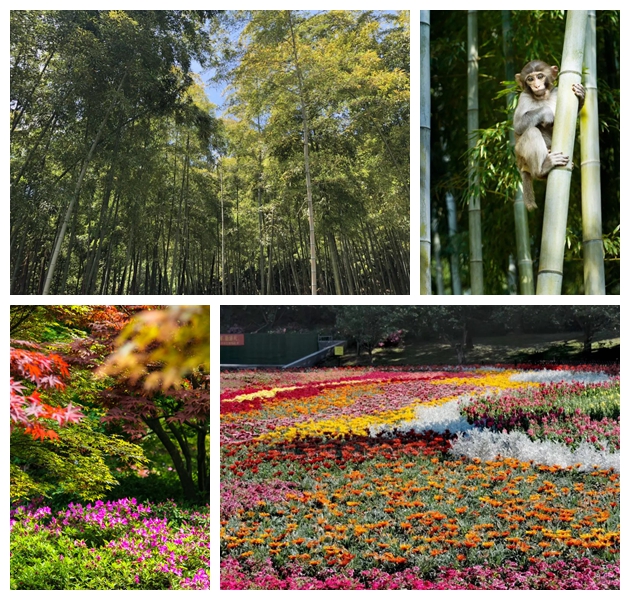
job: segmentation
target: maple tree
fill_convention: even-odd
[[[10,409],[11,427],[18,426],[35,439],[55,439],[59,437],[56,431],[47,426],[47,421],[56,421],[59,426],[79,422],[82,417],[81,410],[70,402],[66,407],[49,405],[42,398],[39,390],[52,389],[64,390],[65,386],[63,379],[69,376],[68,365],[58,354],[53,353],[45,355],[36,343],[14,340],[10,350]],[[32,385],[24,385],[25,381]]]
[[[124,328],[116,341],[117,348],[99,369],[100,374],[120,375],[135,382],[142,377],[142,385],[147,390],[161,389],[166,390],[180,385],[187,375],[201,368],[206,370],[209,357],[209,306],[171,306],[160,310],[145,310],[135,315]],[[158,363],[162,368],[155,368]]]
[[[158,471],[149,469],[140,445],[145,448],[163,448],[154,456],[162,462],[165,449],[179,479],[184,496],[192,502],[199,497],[207,499],[209,486],[209,307],[117,306],[113,305],[81,306],[12,307],[12,332],[31,339],[11,343],[12,497],[26,498],[56,489],[86,497],[96,497],[117,484],[111,469],[115,465],[125,473],[131,469],[144,475]]]
[[[141,439],[149,431],[155,435],[169,455],[179,479],[185,497],[192,501],[199,494],[207,496],[209,488],[209,375],[208,371],[209,351],[209,306],[171,306],[156,310],[146,310],[135,315],[123,329],[115,343],[117,348],[99,369],[99,374],[116,376],[115,381],[101,396],[104,405],[109,409],[105,421],[119,423],[132,439]]]

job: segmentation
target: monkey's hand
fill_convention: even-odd
[[[554,168],[559,167],[566,167],[570,161],[569,156],[561,152],[549,152],[545,158],[542,164],[540,169],[539,178],[546,177],[549,172]]]
[[[572,89],[579,101],[578,112],[582,109],[585,99],[585,89],[583,85],[579,83],[572,85]]]

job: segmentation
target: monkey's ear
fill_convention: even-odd
[[[552,81],[555,81],[557,79],[559,70],[557,66],[551,66],[550,68],[552,79]]]
[[[516,74],[515,77],[515,79],[517,83],[520,87],[522,89],[524,89],[524,82],[523,82],[520,74]]]

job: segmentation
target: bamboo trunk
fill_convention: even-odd
[[[457,236],[457,216],[455,200],[452,193],[447,192],[445,198],[448,218],[449,232],[449,240],[452,248]],[[452,251],[450,257],[450,266],[452,295],[462,295],[461,280],[459,270],[459,255],[457,251]]]
[[[584,56],[586,97],[584,106],[580,114],[582,208],[584,273],[585,295],[605,295],[604,249],[602,235],[601,194],[600,165],[597,88],[596,35],[596,11],[590,9],[588,16]]]
[[[535,294],[533,268],[531,255],[528,219],[528,212],[523,201],[522,184],[519,185],[514,198],[513,210],[515,225],[515,235],[518,270],[519,287],[521,295],[531,295]],[[506,62],[505,66],[506,80],[511,81],[515,80],[515,69],[513,55],[514,50],[510,11],[502,11],[503,46]],[[508,109],[513,105],[514,94],[510,94],[506,97]],[[513,149],[515,145],[515,137],[513,129],[510,129],[510,143]]]
[[[431,116],[430,81],[430,10],[420,10],[420,58],[421,62],[420,71],[420,295],[431,295],[431,216],[430,193],[430,138]]]
[[[571,161],[567,167],[555,167],[549,174],[547,184],[537,290],[537,295],[560,295],[562,287],[564,250],[565,245],[571,177]],[[572,158],[574,147],[578,100],[571,88],[574,83],[580,83],[581,79],[587,16],[587,11],[568,11],[557,101],[552,140],[551,152],[563,152]]]
[[[293,25],[291,11],[287,11],[288,19],[291,35],[293,53],[298,84],[303,130],[304,168],[305,173],[309,224],[310,270],[310,279],[311,295],[317,295],[316,247],[315,244],[314,215],[310,169],[309,138],[310,125],[307,111],[305,90],[302,75]]]
[[[480,295],[484,294],[482,248],[481,212],[480,198],[478,193],[479,183],[479,172],[476,164],[469,162],[469,199],[468,203],[469,217],[470,279],[472,295]],[[477,11],[469,10],[468,15],[468,149],[475,148],[478,136],[477,131],[479,127],[478,88],[478,42]]]

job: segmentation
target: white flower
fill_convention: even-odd
[[[525,382],[550,383],[555,383],[564,382],[568,383],[575,382],[590,384],[605,382],[610,380],[609,376],[602,372],[583,372],[568,370],[550,370],[544,369],[542,370],[536,370],[526,371],[510,376],[510,381]]]
[[[393,425],[376,425],[369,428],[370,436],[374,437],[379,434],[392,435],[395,430],[398,434],[402,434],[411,432],[420,433],[424,431],[431,430],[437,433],[444,433],[447,429],[452,433],[470,430],[471,426],[461,414],[459,406],[470,401],[470,396],[463,396],[437,406],[430,406],[418,405],[415,410],[415,419]]]
[[[564,468],[579,465],[578,470],[583,471],[591,470],[597,467],[605,469],[611,468],[619,473],[620,467],[620,452],[611,453],[599,450],[584,442],[574,451],[563,444],[552,441],[532,440],[522,432],[514,431],[507,433],[497,433],[485,428],[471,430],[465,433],[458,434],[449,452],[458,456],[463,455],[469,458],[478,458],[482,460],[493,460],[498,456],[514,458],[524,462],[531,461],[535,463]]]

